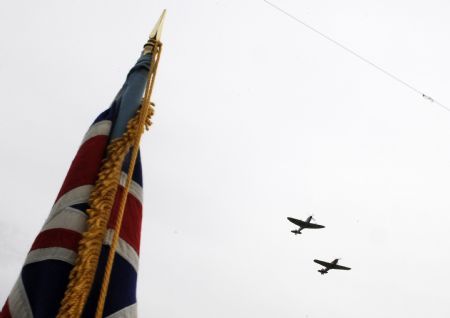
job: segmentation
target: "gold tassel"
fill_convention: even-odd
[[[81,317],[83,310],[91,289],[96,272],[99,258],[103,242],[107,229],[107,225],[115,199],[119,184],[123,161],[131,148],[137,140],[137,134],[141,133],[142,127],[140,127],[140,109],[137,114],[128,122],[126,132],[120,137],[112,141],[107,148],[107,155],[103,162],[95,185],[90,195],[89,202],[90,207],[87,211],[88,216],[87,223],[87,229],[83,234],[79,244],[78,254],[75,265],[72,270],[69,277],[69,282],[57,316],[59,318],[76,318]],[[151,124],[150,118],[153,114],[153,107],[149,107],[144,121],[147,130]]]

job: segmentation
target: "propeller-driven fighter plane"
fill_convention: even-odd
[[[325,226],[317,224],[311,223],[311,220],[313,220],[313,217],[311,216],[304,221],[297,219],[289,217],[287,219],[294,224],[300,227],[298,228],[300,229],[290,231],[296,235],[299,234],[301,234],[301,231],[306,228],[309,229],[315,229],[324,228]]]
[[[350,270],[351,268],[339,265],[338,264],[339,259],[336,259],[334,260],[330,263],[323,261],[315,259],[314,258],[314,262],[325,267],[317,271],[321,273],[321,275],[327,274],[330,269],[345,270]]]

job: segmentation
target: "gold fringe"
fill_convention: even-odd
[[[95,185],[90,195],[89,202],[90,207],[87,211],[88,216],[87,223],[87,229],[83,234],[82,238],[79,243],[78,253],[76,262],[69,276],[69,282],[57,316],[59,318],[76,318],[81,317],[83,310],[91,289],[96,272],[103,241],[107,229],[107,225],[115,199],[119,183],[124,159],[131,147],[135,145],[137,134],[142,134],[142,119],[140,116],[141,108],[135,116],[128,122],[126,132],[120,137],[112,141],[107,148],[107,155],[103,162]],[[144,120],[146,130],[151,124],[150,119],[154,112],[153,107],[148,107],[144,113],[147,113]]]
[[[133,173],[139,149],[139,145],[141,136],[144,131],[144,127],[149,128],[146,124],[150,119],[149,117],[153,110],[151,106],[147,103],[144,102],[140,110],[138,126],[138,130],[134,136],[133,147],[130,160],[127,178],[121,198],[116,220],[114,227],[113,237],[111,242],[107,261],[105,267],[103,279],[97,304],[95,318],[103,318],[103,312],[107,294],[116,251],[119,239],[120,232],[129,190],[131,186]]]

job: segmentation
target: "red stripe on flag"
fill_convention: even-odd
[[[129,193],[127,200],[121,229],[120,233],[120,237],[133,247],[139,255],[140,243],[141,228],[142,216],[142,206],[139,200]],[[116,221],[120,202],[124,190],[122,186],[120,186],[117,193],[116,198],[111,214],[110,219],[108,223],[108,228],[113,229],[115,226]]]
[[[77,187],[84,185],[94,184],[97,178],[101,163],[104,156],[109,137],[104,135],[99,135],[89,139],[82,144],[75,157],[66,176],[65,180],[57,197],[56,201],[65,193]]]
[[[67,229],[58,228],[54,229],[51,229],[41,232],[36,238],[31,248],[31,251],[42,248],[56,247],[60,247],[69,249],[75,252],[79,251],[78,250],[78,244],[80,239],[82,235],[80,233]]]
[[[8,300],[7,300],[1,312],[0,313],[0,318],[12,318],[11,314],[10,313],[8,304]]]

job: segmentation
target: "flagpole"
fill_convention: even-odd
[[[166,10],[164,10],[150,35],[149,39],[144,46],[143,54],[151,54],[151,61],[150,68],[141,107],[139,111],[139,118],[138,129],[134,137],[133,145],[126,183],[122,194],[112,240],[108,256],[97,306],[95,318],[102,318],[104,309],[105,301],[107,293],[116,250],[118,242],[127,199],[138,154],[140,140],[145,128],[147,128],[151,125],[150,118],[154,112],[151,98],[160,56],[162,49],[162,44],[160,40]]]

